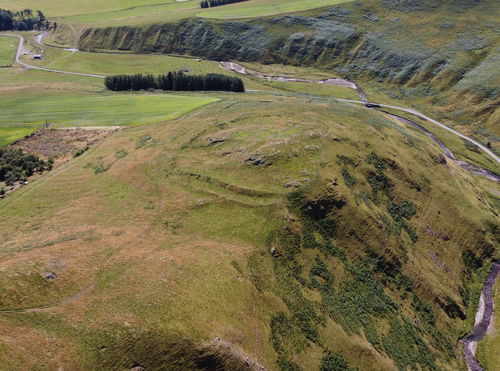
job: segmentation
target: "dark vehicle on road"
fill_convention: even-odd
[[[365,107],[370,108],[379,108],[382,107],[378,104],[374,103],[367,103],[366,102]]]

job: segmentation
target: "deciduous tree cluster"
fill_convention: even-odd
[[[41,172],[52,169],[53,162],[50,158],[47,162],[32,154],[28,154],[19,149],[0,149],[0,182],[5,182],[10,185],[17,181],[23,181],[25,180],[36,172]]]
[[[38,10],[35,13],[32,9],[27,9],[19,11],[14,12],[0,8],[0,31],[12,30],[21,31],[27,31],[36,29],[40,30],[49,28],[50,23],[46,19],[42,11]]]

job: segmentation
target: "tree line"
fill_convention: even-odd
[[[115,91],[120,91],[158,89],[168,91],[221,91],[244,92],[244,84],[240,78],[217,74],[212,73],[203,75],[188,75],[181,72],[167,72],[169,73],[156,76],[149,74],[121,75],[114,75],[106,77],[105,81],[105,85],[107,89]]]
[[[17,31],[27,31],[36,29],[40,30],[49,28],[50,23],[46,18],[42,11],[38,10],[35,13],[32,9],[27,9],[19,11],[14,12],[0,8],[0,31],[14,30]]]
[[[200,3],[200,8],[204,8],[215,7],[240,2],[247,1],[249,0],[202,0]]]
[[[21,149],[0,149],[0,182],[6,182],[7,185],[11,185],[17,181],[24,181],[36,172],[42,172],[46,170],[51,170],[53,165],[53,160],[51,159],[45,161],[34,155],[23,152]]]

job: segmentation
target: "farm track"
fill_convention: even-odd
[[[21,61],[20,58],[22,53],[24,49],[24,44],[25,40],[22,36],[10,34],[0,34],[0,36],[4,36],[18,38],[19,40],[18,48],[16,53],[15,60],[16,63],[26,68],[26,69],[39,70],[49,72],[64,74],[82,76],[97,78],[103,79],[106,77],[101,75],[84,73],[67,71],[52,69],[30,65]]]

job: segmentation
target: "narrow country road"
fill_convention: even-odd
[[[19,42],[18,47],[15,58],[15,62],[27,69],[31,69],[44,71],[64,74],[91,77],[104,79],[105,76],[93,74],[84,73],[76,72],[66,71],[51,69],[43,67],[33,66],[25,63],[20,60],[20,58],[24,49],[24,44],[25,40],[22,36],[10,34],[0,34],[0,36],[4,36],[18,38]]]
[[[436,125],[458,136],[463,139],[468,141],[472,143],[478,147],[492,158],[498,163],[500,164],[500,158],[497,156],[489,149],[485,146],[471,138],[449,127],[444,124],[425,115],[413,109],[395,106],[382,104],[374,103],[381,107],[393,109],[412,114]],[[336,100],[347,102],[360,104],[364,104],[367,102],[361,101],[342,99],[338,99]]]

